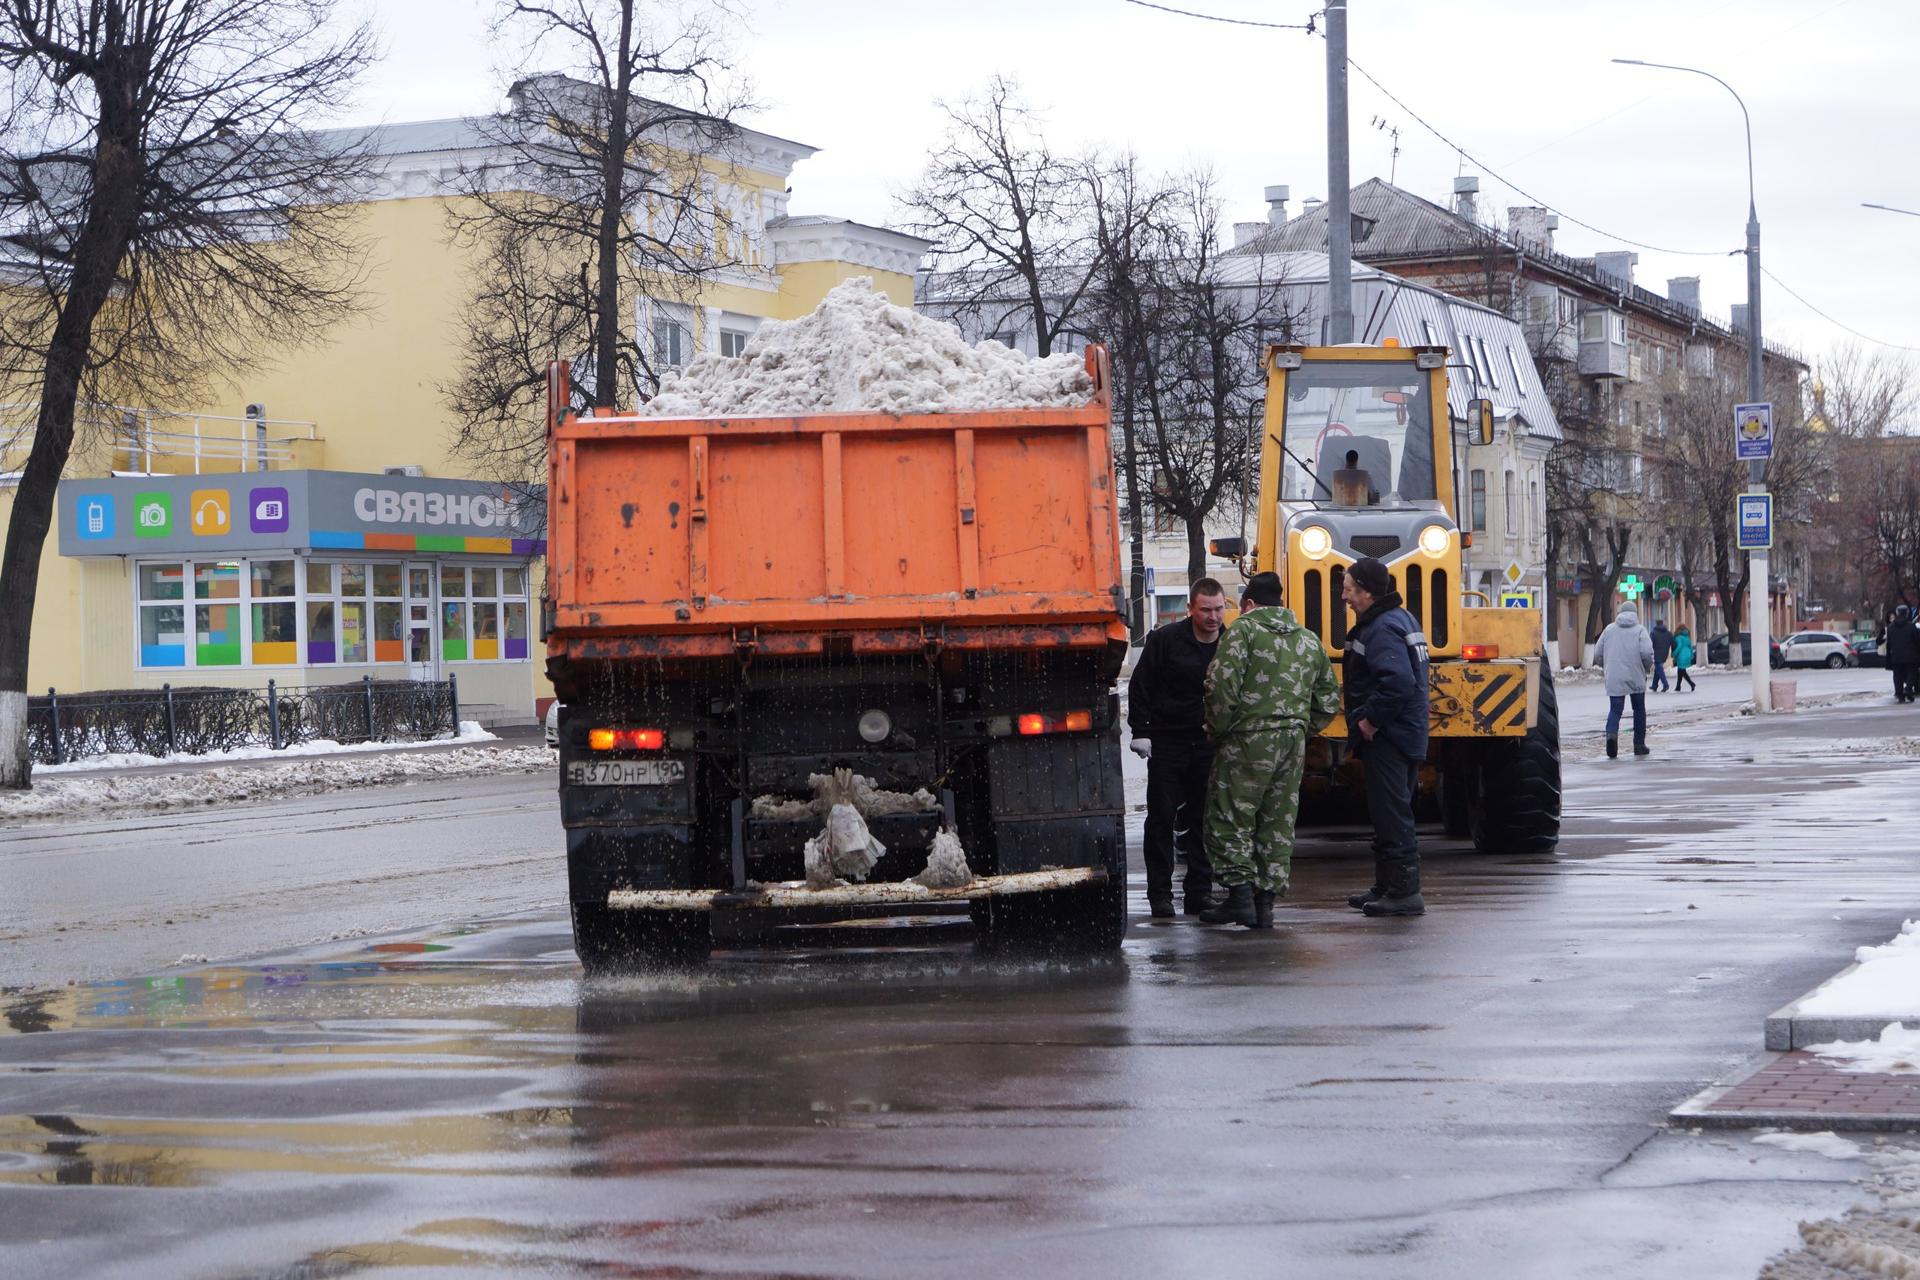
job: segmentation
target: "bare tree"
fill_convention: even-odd
[[[1870,560],[1879,583],[1876,617],[1885,617],[1895,604],[1920,604],[1920,441],[1910,437],[1889,437],[1881,442],[1881,465],[1875,468],[1868,511],[1868,540]]]
[[[1078,331],[1079,313],[1102,268],[1090,219],[1084,167],[1055,155],[1041,135],[1035,113],[1021,101],[1015,83],[996,75],[982,96],[942,107],[949,120],[948,136],[930,157],[920,182],[899,199],[913,219],[907,228],[934,241],[933,263],[940,271],[937,302],[973,330],[992,333],[1031,331],[1040,356],[1048,356],[1062,335]]]
[[[1291,341],[1304,310],[1290,306],[1287,282],[1277,263],[1262,254],[1229,254],[1221,236],[1223,212],[1212,174],[1198,171],[1176,185],[1168,205],[1171,216],[1164,257],[1153,263],[1143,292],[1138,387],[1146,456],[1155,471],[1150,500],[1154,509],[1186,526],[1189,581],[1206,574],[1206,524],[1218,511],[1239,512],[1248,462],[1258,442],[1267,380],[1259,356],[1266,340]]]
[[[32,443],[16,490],[0,572],[0,788],[29,786],[25,717],[28,652],[41,555],[82,402],[161,401],[191,393],[218,372],[258,360],[262,347],[311,341],[357,307],[365,253],[352,225],[366,159],[354,146],[309,128],[344,106],[374,50],[368,29],[339,23],[332,0],[13,0],[0,11],[0,230],[12,251],[14,276],[0,293],[0,374],[37,403]]]
[[[746,241],[760,229],[759,196],[728,183],[728,145],[740,135],[733,118],[745,106],[718,28],[725,6],[686,11],[671,19],[635,0],[506,0],[491,28],[497,46],[521,50],[508,109],[483,127],[493,157],[462,174],[448,216],[454,242],[474,254],[474,285],[459,319],[464,348],[457,371],[442,391],[456,421],[454,449],[506,483],[543,479],[545,368],[552,359],[573,361],[582,400],[601,407],[645,400],[657,387],[662,366],[687,358],[693,335],[691,304],[717,273],[747,266]],[[633,317],[643,306],[654,310],[650,334]],[[543,62],[564,65],[568,74],[531,74]]]

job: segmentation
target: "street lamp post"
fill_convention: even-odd
[[[1755,196],[1751,120],[1743,100],[1728,83],[1709,72],[1691,67],[1617,58],[1614,63],[1680,71],[1707,77],[1726,89],[1740,107],[1745,125],[1749,194],[1749,213],[1746,230],[1749,350],[1747,391],[1749,403],[1764,400],[1763,347],[1761,316],[1761,284],[1760,231]],[[1749,551],[1749,622],[1751,635],[1753,708],[1757,714],[1770,710],[1769,552],[1764,548]],[[1761,495],[1766,492],[1764,460],[1750,459],[1748,492]],[[1729,618],[1729,658],[1735,650],[1738,629]]]

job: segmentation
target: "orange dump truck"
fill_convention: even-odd
[[[657,958],[705,955],[717,914],[965,899],[984,939],[1035,938],[1114,948],[1125,930],[1125,848],[1115,680],[1126,645],[1105,351],[1086,352],[1095,395],[1084,406],[927,414],[860,413],[702,419],[571,412],[564,367],[549,373],[548,669],[560,700],[560,787],[576,948],[591,973]],[[906,801],[866,820],[887,850],[866,882],[812,891],[801,886],[803,845],[822,828],[809,779],[843,767]],[[927,890],[911,882],[943,824],[957,831],[975,879],[964,887]]]

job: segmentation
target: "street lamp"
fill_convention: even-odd
[[[1684,72],[1703,76],[1726,88],[1740,107],[1745,125],[1749,194],[1749,215],[1746,230],[1749,341],[1748,400],[1756,403],[1764,400],[1760,282],[1760,228],[1756,210],[1750,113],[1736,91],[1721,78],[1698,68],[1615,57],[1614,63]],[[1769,597],[1769,552],[1764,548],[1749,551],[1749,616],[1752,650],[1753,707],[1757,714],[1770,710],[1769,665],[1770,646]],[[1766,493],[1764,460],[1749,460],[1749,493]],[[1729,657],[1733,651],[1738,629],[1729,618]]]
[[[1868,202],[1862,202],[1862,207],[1874,209],[1920,217],[1920,213],[1914,211]]]

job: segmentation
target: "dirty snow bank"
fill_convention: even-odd
[[[497,736],[474,721],[461,721],[459,735],[414,742],[369,742],[345,744],[329,739],[318,739],[292,745],[277,750],[263,744],[196,754],[178,753],[166,756],[156,756],[140,753],[107,753],[57,765],[34,765],[34,777],[99,770],[266,759],[277,759],[384,751],[423,745],[453,745],[497,741]]]
[[[287,796],[310,795],[432,779],[551,771],[554,767],[552,751],[542,746],[501,749],[469,747],[429,752],[404,752],[360,757],[335,755],[274,766],[243,765],[213,766],[175,774],[81,775],[39,780],[31,791],[0,793],[0,824],[25,819],[104,816],[119,810],[164,810],[242,803]]]
[[[1920,1028],[1909,1029],[1899,1022],[1889,1022],[1874,1039],[1858,1041],[1835,1041],[1809,1046],[1809,1051],[1845,1072],[1884,1074],[1920,1074]]]
[[[871,278],[858,276],[834,288],[812,314],[791,322],[763,321],[740,357],[700,354],[679,375],[665,379],[659,393],[639,411],[644,416],[775,416],[796,413],[878,411],[913,413],[1083,405],[1094,391],[1081,357],[1068,353],[1035,360],[992,340],[970,346],[955,327],[896,305],[874,290]]]
[[[1795,1011],[1799,1016],[1886,1017],[1920,1020],[1920,921],[1908,920],[1902,926],[1900,933],[1884,945],[1860,947],[1856,953],[1857,967],[1829,981],[1799,1003]]]
[[[1811,1133],[1787,1132],[1764,1132],[1756,1135],[1750,1140],[1757,1144],[1774,1146],[1785,1150],[1811,1152],[1838,1160],[1859,1158],[1861,1151],[1857,1144],[1829,1130]]]

